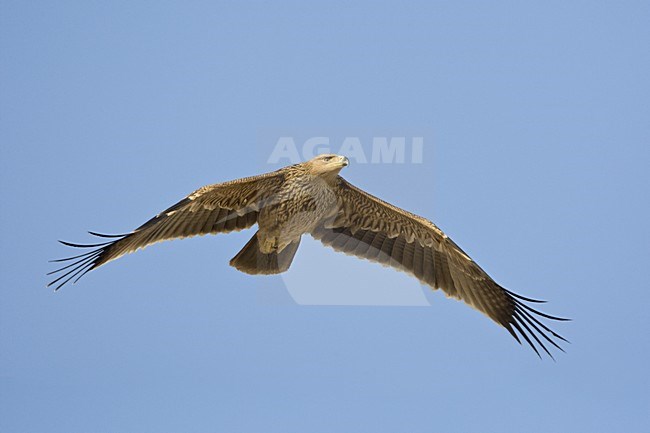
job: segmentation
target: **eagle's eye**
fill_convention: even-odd
[[[326,156],[322,159],[324,159],[324,161],[329,161],[334,157],[330,156]]]

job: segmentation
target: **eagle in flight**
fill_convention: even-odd
[[[247,274],[278,274],[288,270],[299,246],[302,234],[307,234],[338,251],[382,264],[410,274],[433,289],[442,289],[446,295],[463,301],[501,325],[521,344],[520,335],[539,356],[538,346],[552,358],[546,343],[562,351],[557,340],[567,341],[548,327],[542,320],[568,320],[543,313],[526,304],[543,302],[518,295],[500,286],[459,247],[431,221],[394,206],[348,183],[338,172],[350,162],[343,156],[324,154],[303,163],[293,165],[265,174],[202,187],[128,234],[120,235],[90,234],[110,240],[102,243],[81,244],[59,241],[65,245],[77,248],[93,248],[88,252],[53,262],[64,262],[65,266],[48,274],[62,274],[48,284],[57,290],[72,280],[76,281],[88,272],[122,256],[158,242],[173,239],[243,230],[258,224],[258,230],[241,250],[230,261],[230,265]]]

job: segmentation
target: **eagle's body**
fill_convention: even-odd
[[[270,253],[274,251],[281,251],[290,243],[299,241],[302,235],[314,231],[319,223],[332,216],[336,213],[337,197],[332,184],[336,179],[325,179],[311,173],[301,165],[287,167],[287,178],[292,180],[284,184],[279,190],[273,203],[262,209],[258,218],[258,236],[261,252]]]
[[[157,242],[171,239],[243,230],[257,224],[259,229],[242,249],[229,263],[238,270],[251,274],[277,274],[289,269],[302,235],[309,234],[333,249],[407,272],[434,289],[441,289],[449,296],[463,301],[480,311],[505,328],[519,341],[516,330],[537,353],[534,342],[551,356],[541,338],[561,350],[553,338],[565,340],[540,321],[539,317],[556,320],[566,320],[540,313],[523,302],[540,302],[514,294],[500,286],[432,222],[387,203],[351,185],[338,174],[348,163],[347,158],[335,155],[321,155],[311,160],[261,175],[203,187],[126,235],[95,235],[114,239],[95,245],[64,244],[75,247],[94,247],[92,251],[60,261],[77,260],[51,273],[67,271],[50,283],[58,289],[71,280],[75,282],[86,273],[108,262]]]

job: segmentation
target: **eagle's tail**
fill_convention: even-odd
[[[280,253],[274,252],[266,254],[260,251],[257,232],[253,236],[237,255],[230,260],[230,265],[242,272],[249,274],[278,274],[288,270],[298,248],[300,243],[300,239],[291,243],[284,248]]]

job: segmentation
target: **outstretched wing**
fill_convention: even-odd
[[[515,329],[539,355],[533,340],[552,358],[545,345],[545,341],[562,350],[553,338],[566,341],[538,319],[567,320],[545,314],[527,305],[523,301],[538,303],[543,302],[523,297],[505,289],[498,284],[432,222],[394,206],[363,191],[339,177],[335,187],[339,202],[339,210],[335,218],[323,224],[312,233],[314,237],[333,249],[407,272],[434,289],[442,289],[448,296],[461,300],[480,311],[505,328],[521,344]]]
[[[157,215],[130,233],[122,235],[106,235],[90,232],[93,235],[112,240],[103,243],[93,244],[77,244],[61,241],[64,245],[79,248],[95,248],[91,251],[78,255],[53,262],[72,262],[48,274],[64,272],[47,286],[55,285],[57,290],[71,280],[75,282],[88,272],[108,262],[152,244],[167,240],[208,234],[225,233],[249,228],[256,223],[260,209],[274,200],[275,193],[284,181],[285,175],[282,169],[270,173],[223,183],[205,186],[197,190],[179,202]]]

